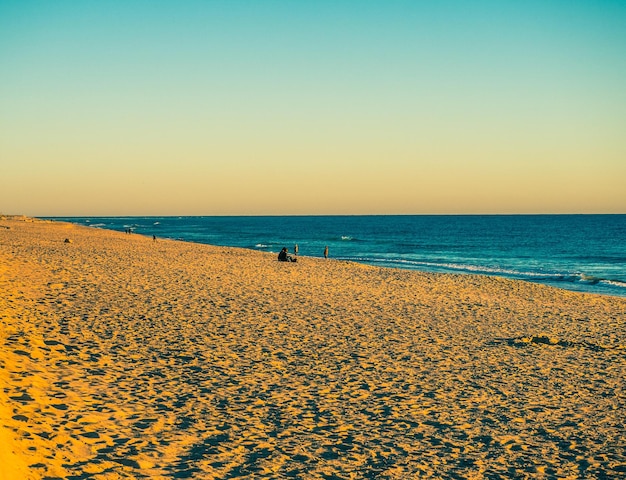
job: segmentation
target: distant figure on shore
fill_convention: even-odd
[[[328,256],[328,246],[325,246],[324,251],[324,258],[326,258],[327,260]]]
[[[297,255],[298,255],[299,248],[297,242],[294,247],[294,254]]]
[[[153,235],[153,241],[156,241],[156,237],[157,236]]]
[[[287,262],[295,262],[298,260],[297,259],[288,254],[288,251],[286,247],[283,247],[283,248],[278,255],[278,261]]]

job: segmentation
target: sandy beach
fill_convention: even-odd
[[[303,257],[296,263],[279,263],[274,254],[181,242],[19,217],[0,218],[0,479],[243,478],[353,479],[468,478],[623,478],[626,474],[626,299],[571,292],[529,283],[483,276],[430,274]]]

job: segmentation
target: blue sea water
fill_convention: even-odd
[[[546,284],[572,290],[626,297],[626,215],[493,215],[421,216],[321,216],[173,217],[55,217],[51,219],[121,231],[128,229],[140,234],[225,246],[232,246],[277,253],[285,245],[291,252],[297,242],[300,255],[318,257],[323,255],[324,246],[328,246],[331,258],[389,267],[435,272],[482,274],[512,278]]]

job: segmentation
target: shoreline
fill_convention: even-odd
[[[0,422],[13,437],[16,456],[29,467],[31,477],[89,475],[95,478],[148,475],[152,478],[222,478],[227,475],[307,478],[365,476],[388,478],[464,476],[468,478],[579,474],[592,479],[626,472],[626,435],[623,424],[626,332],[626,298],[575,292],[523,281],[477,275],[436,274],[301,256],[297,263],[277,263],[275,255],[253,250],[160,239],[57,222],[2,216],[0,232],[0,285],[7,294],[0,300],[1,370],[6,397],[0,397]]]
[[[375,246],[378,240],[375,234],[359,247],[343,239],[354,239],[351,235],[341,235],[342,241],[333,240],[333,232],[350,231],[358,237],[364,218],[387,218],[391,216],[366,217],[362,216],[341,217],[318,216],[326,220],[316,223],[316,228],[322,230],[340,218],[350,223],[354,217],[362,220],[350,226],[336,225],[323,235],[311,235],[301,246],[301,254],[321,258],[324,245],[330,241],[330,248],[333,258],[381,267],[425,272],[429,273],[476,274],[521,280],[578,292],[599,294],[626,298],[626,284],[623,275],[618,278],[619,269],[613,270],[611,265],[604,263],[600,266],[593,261],[568,263],[565,257],[553,262],[545,251],[528,252],[531,257],[504,256],[498,260],[489,260],[489,256],[480,254],[474,259],[457,260],[446,253],[434,259],[428,252],[420,253],[416,251],[400,253],[380,253]],[[287,244],[302,236],[298,229],[299,217],[261,217],[268,219],[281,218],[280,223],[274,220],[267,227],[281,233],[281,223],[286,229],[283,235],[270,235],[266,232],[258,231],[256,217],[187,217],[184,221],[177,217],[152,217],[58,217],[49,219],[71,222],[80,225],[123,231],[129,227],[142,234],[199,243],[225,246],[277,253],[285,244],[277,238],[283,237],[292,239]],[[229,234],[228,230],[239,226],[246,234],[242,236]],[[418,223],[429,216],[407,216]],[[579,217],[595,218],[599,215],[575,215]],[[538,218],[542,216],[527,214],[527,218]],[[534,261],[521,259],[534,258],[534,254],[539,255]],[[480,220],[489,217],[484,215],[476,215]],[[207,237],[203,232],[213,231]],[[251,237],[256,231],[259,237]]]

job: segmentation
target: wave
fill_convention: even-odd
[[[587,283],[594,285],[598,283],[604,279],[597,277],[591,275],[581,274],[580,276],[580,280]]]
[[[477,273],[503,275],[521,275],[526,276],[549,277],[553,276],[554,274],[532,272],[522,272],[515,270],[498,267],[493,267],[481,265],[446,262],[436,262],[422,261],[394,258],[357,257],[345,258],[347,259],[357,261],[386,264],[421,267]]]
[[[624,288],[626,289],[626,280],[624,280],[613,278],[606,278],[589,275],[584,274],[580,274],[580,282],[587,283],[593,285],[601,284],[605,285],[609,285],[613,287]]]
[[[621,264],[626,263],[626,256],[620,255],[578,255],[574,256],[571,256],[572,259],[587,262],[596,262],[612,264]]]
[[[521,279],[543,283],[550,283],[557,284],[562,282],[592,285],[604,285],[626,289],[626,280],[598,277],[577,272],[543,272],[520,270],[509,268],[449,262],[439,262],[412,260],[399,258],[353,257],[347,257],[343,259],[359,262],[416,269],[420,270],[442,272],[452,272],[499,276]]]

